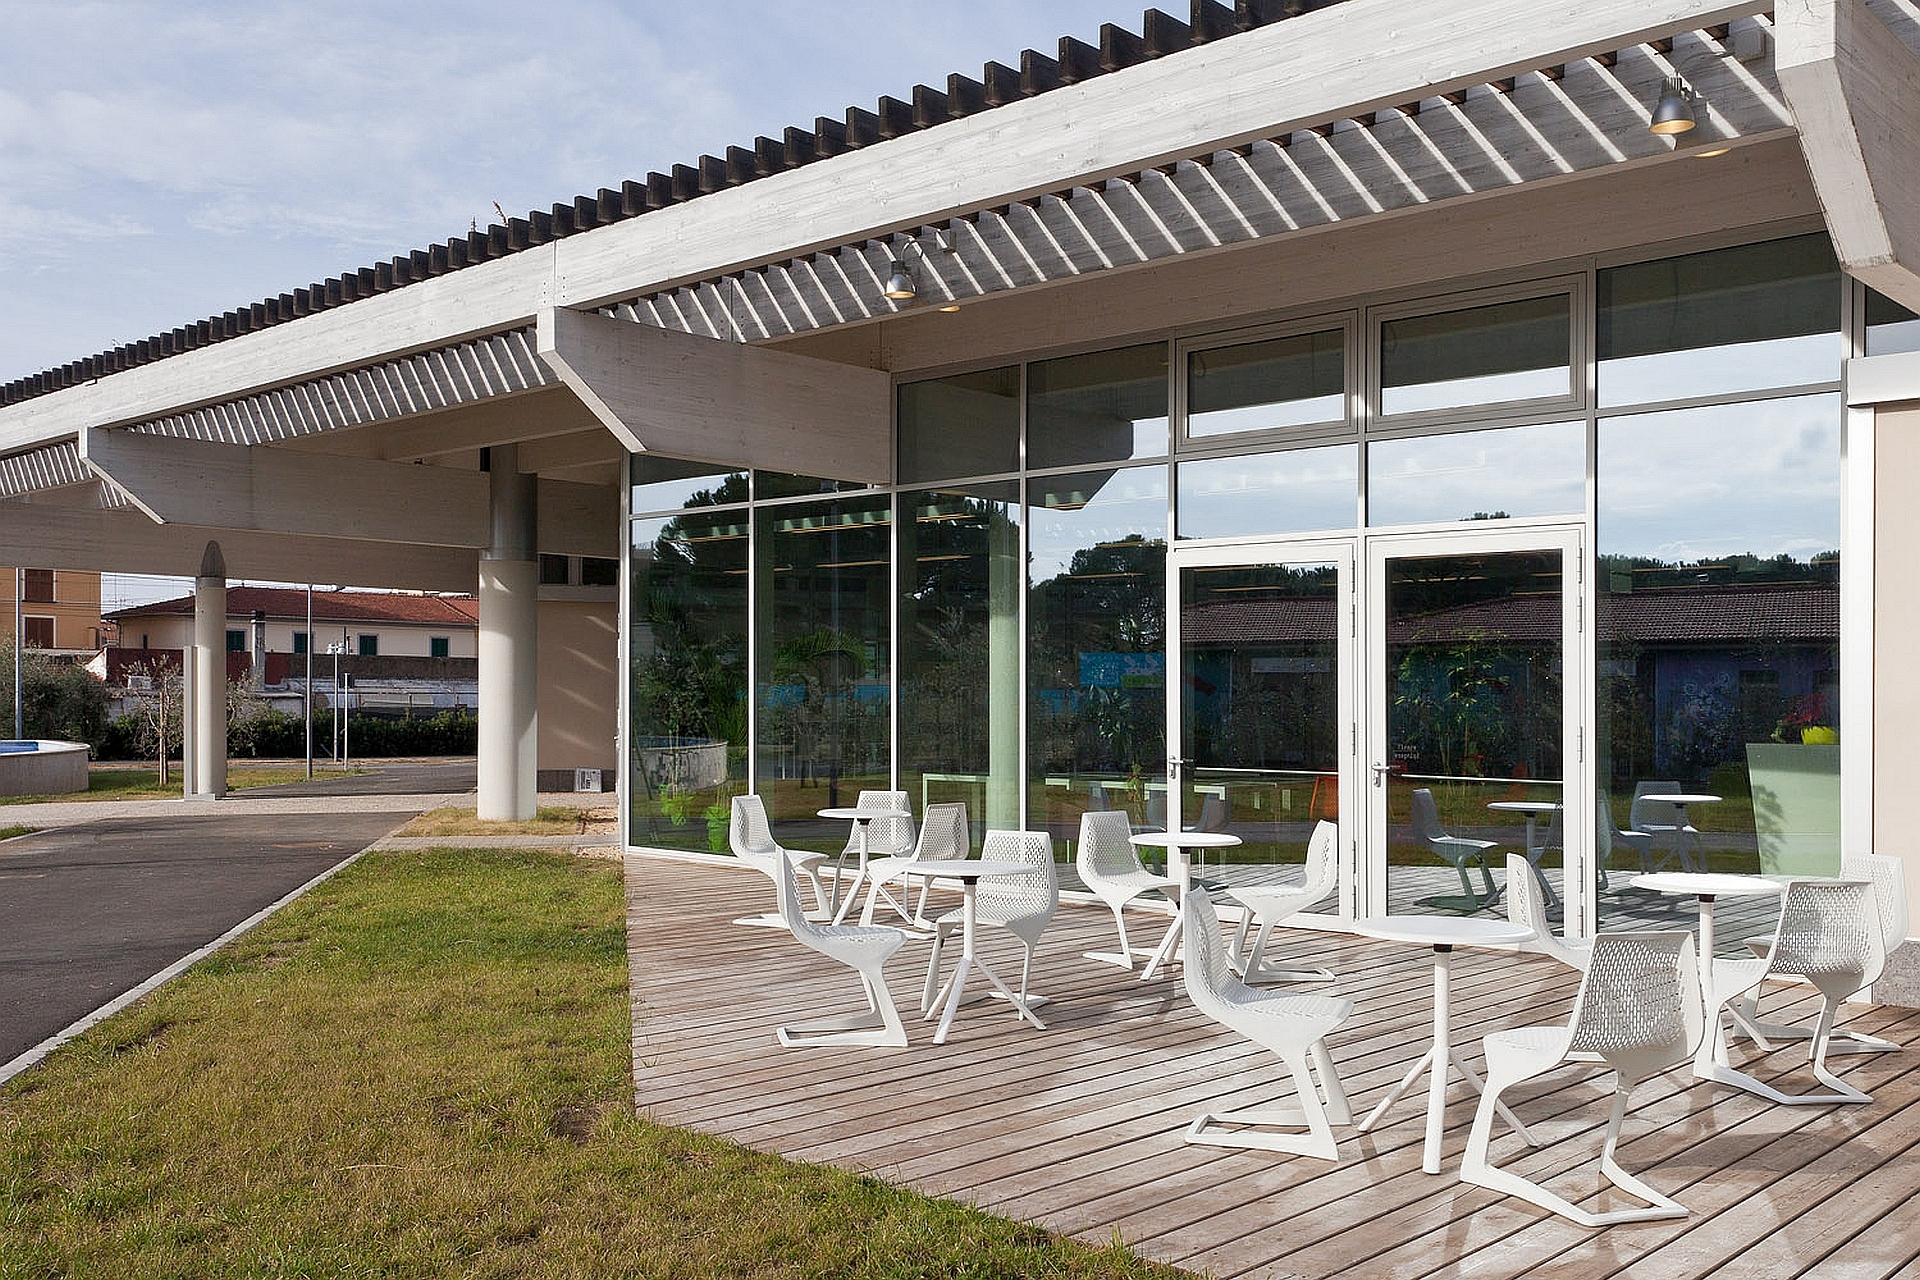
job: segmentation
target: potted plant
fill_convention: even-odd
[[[718,798],[702,811],[706,821],[709,850],[716,853],[726,853],[730,847],[729,830],[731,816],[730,791],[724,787],[718,794]]]

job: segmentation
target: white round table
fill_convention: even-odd
[[[1431,946],[1434,954],[1433,976],[1434,1008],[1432,1044],[1405,1076],[1357,1127],[1363,1133],[1375,1125],[1388,1107],[1404,1095],[1424,1069],[1430,1076],[1426,1129],[1422,1168],[1428,1174],[1440,1174],[1446,1091],[1452,1069],[1457,1069],[1476,1091],[1484,1092],[1483,1080],[1459,1057],[1450,1040],[1450,966],[1452,949],[1457,946],[1511,946],[1530,940],[1535,931],[1503,920],[1470,917],[1412,914],[1365,917],[1356,923],[1355,930],[1366,937]],[[1530,1145],[1535,1145],[1523,1124],[1500,1102],[1499,1111]]]
[[[828,819],[851,821],[856,834],[857,870],[851,887],[843,900],[841,894],[841,872],[845,857],[844,850],[836,862],[833,889],[830,902],[831,924],[840,924],[857,896],[867,874],[868,856],[868,828],[871,821],[878,818],[910,818],[912,814],[903,810],[844,807],[818,809],[817,816]]]
[[[1165,848],[1167,857],[1167,872],[1173,883],[1175,910],[1172,922],[1161,942],[1155,949],[1142,974],[1142,981],[1153,978],[1162,964],[1170,962],[1179,943],[1182,929],[1181,901],[1191,884],[1191,868],[1186,856],[1188,849],[1226,848],[1241,845],[1241,838],[1230,833],[1193,831],[1138,832],[1130,837],[1130,842],[1137,847]]]
[[[980,878],[1031,873],[1036,869],[1022,862],[963,860],[919,860],[902,865],[898,871],[904,875],[960,881],[963,893],[962,953],[953,974],[935,996],[923,996],[923,1006],[929,1019],[938,1010],[942,1016],[933,1043],[944,1045],[956,1013],[963,1000],[965,981],[969,968],[976,968],[992,985],[994,989],[1012,1003],[1020,1015],[1040,1029],[1046,1029],[1033,1010],[988,967],[975,951],[977,907],[975,899]],[[936,976],[930,965],[926,986],[930,992]]]
[[[1697,896],[1699,913],[1698,941],[1700,982],[1707,1030],[1695,1060],[1695,1078],[1716,1079],[1715,1067],[1728,1063],[1726,1043],[1721,1025],[1719,992],[1714,975],[1714,907],[1718,897],[1781,896],[1785,891],[1784,883],[1759,876],[1717,873],[1659,872],[1638,876],[1628,883],[1636,888],[1674,896]],[[1674,800],[1678,798],[1662,795],[1661,800]]]

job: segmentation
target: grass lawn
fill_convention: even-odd
[[[419,815],[394,834],[409,837],[433,837],[475,835],[564,835],[581,833],[586,829],[583,816],[591,811],[572,806],[537,806],[535,818],[527,822],[481,821],[472,808],[440,807]]]
[[[633,1116],[622,898],[617,865],[536,851],[373,854],[152,997],[94,1029],[0,1091],[0,1276],[121,1277],[823,1277],[1176,1276],[1116,1248],[1097,1249],[838,1171],[794,1165],[713,1139],[648,1124]]]
[[[0,805],[45,802],[177,798],[182,794],[181,774],[178,767],[170,769],[167,786],[160,786],[158,770],[150,767],[120,767],[95,764],[89,770],[89,791],[82,793],[34,796],[0,797]],[[228,785],[230,791],[305,781],[305,764],[252,766],[229,764]],[[363,770],[315,767],[315,779],[349,776]]]

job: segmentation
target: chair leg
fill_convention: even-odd
[[[1134,952],[1129,943],[1125,921],[1124,904],[1108,900],[1108,905],[1114,916],[1119,939],[1119,950],[1115,952],[1091,951],[1082,953],[1085,958],[1116,964],[1132,972]]]
[[[777,1041],[782,1047],[853,1046],[901,1048],[908,1044],[905,1028],[880,970],[859,969],[859,974],[868,1007],[866,1012],[781,1027],[776,1030]]]
[[[1278,921],[1265,920],[1256,934],[1252,947],[1243,959],[1240,971],[1243,980],[1249,984],[1294,981],[1333,981],[1336,976],[1332,971],[1323,967],[1297,967],[1269,964],[1266,959],[1265,946]]]
[[[1351,1124],[1353,1119],[1350,1104],[1323,1040],[1314,1041],[1309,1050],[1316,1074],[1327,1096],[1329,1117],[1335,1123],[1344,1125]]]
[[[1815,1076],[1830,1089],[1826,1092],[1788,1094],[1742,1070],[1723,1064],[1714,1064],[1709,1078],[1716,1082],[1740,1089],[1783,1106],[1870,1103],[1870,1096],[1844,1083],[1827,1070],[1825,1063],[1826,1045],[1840,1001],[1830,997],[1825,1001],[1813,1035],[1812,1056]]]
[[[1320,1093],[1309,1070],[1309,1048],[1295,1044],[1283,1049],[1273,1046],[1286,1065],[1301,1105],[1295,1107],[1200,1114],[1189,1126],[1184,1136],[1187,1143],[1244,1149],[1267,1150],[1338,1161],[1339,1152]],[[1327,1063],[1322,1079],[1328,1082],[1330,1099],[1337,1095],[1338,1103],[1333,1109],[1336,1120],[1345,1110],[1350,1121],[1345,1096]],[[1274,1132],[1281,1128],[1307,1132]]]
[[[1500,1106],[1500,1094],[1507,1088],[1530,1077],[1530,1073],[1508,1069],[1489,1058],[1485,1085],[1461,1163],[1461,1181],[1517,1197],[1589,1228],[1650,1216],[1666,1217],[1678,1215],[1664,1206],[1654,1212],[1633,1209],[1622,1214],[1597,1214],[1579,1207],[1544,1187],[1491,1163],[1488,1156],[1493,1118]],[[1614,1119],[1609,1127],[1607,1149],[1610,1153],[1624,1109],[1624,1095],[1616,1093]],[[1603,1167],[1611,1163],[1610,1157],[1603,1157]],[[1687,1211],[1675,1205],[1679,1216]],[[1632,1181],[1623,1171],[1620,1176]]]
[[[1827,1068],[1826,1059],[1833,1026],[1841,1002],[1839,998],[1829,997],[1825,1001],[1814,1032],[1811,1053],[1814,1075],[1838,1095],[1832,1100],[1863,1103],[1872,1101],[1869,1095],[1842,1081]]]

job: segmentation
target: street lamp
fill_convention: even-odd
[[[344,646],[342,642],[329,642],[328,651],[333,658],[334,715],[332,753],[337,768],[340,764],[340,744],[343,725],[340,701],[340,685],[339,656]]]

